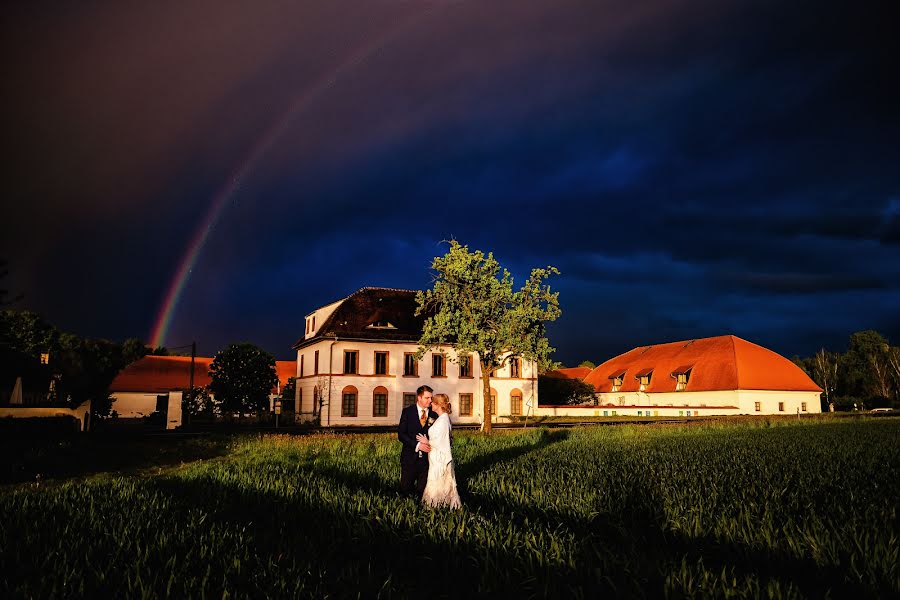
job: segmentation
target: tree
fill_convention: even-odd
[[[442,344],[451,344],[457,357],[477,352],[481,370],[483,394],[484,433],[491,433],[490,386],[491,373],[507,362],[520,356],[527,360],[535,361],[542,367],[549,367],[551,348],[545,334],[545,323],[556,319],[561,313],[558,303],[558,293],[552,292],[544,280],[559,272],[555,267],[533,269],[529,278],[519,291],[513,291],[513,278],[506,269],[502,269],[491,253],[485,255],[480,251],[469,252],[468,247],[452,240],[447,254],[433,260],[431,267],[435,274],[433,289],[417,292],[417,314],[426,316],[417,356],[421,357],[428,350]]]
[[[289,377],[285,384],[281,390],[282,408],[283,412],[291,413],[292,414],[299,413],[299,407],[295,406],[297,400],[296,395],[297,391],[296,382],[296,377]]]
[[[249,343],[239,343],[230,345],[215,356],[210,366],[210,390],[220,402],[223,413],[230,414],[237,412],[242,415],[247,412],[259,412],[268,407],[268,396],[278,381],[274,356]]]
[[[900,347],[891,347],[888,354],[888,362],[894,383],[895,401],[900,400]]]
[[[813,357],[813,378],[820,387],[822,387],[825,397],[826,404],[830,407],[834,399],[837,382],[838,371],[840,355],[828,352],[825,348],[821,348],[819,352]]]
[[[591,369],[592,369],[596,368],[596,366],[592,361],[588,360],[584,360],[577,366],[581,367],[585,367]]]
[[[595,390],[593,386],[579,379],[573,379],[562,377],[556,377],[541,375],[538,378],[538,391],[541,404],[556,405],[572,405],[591,404],[596,401]]]
[[[879,333],[873,330],[868,330],[853,333],[850,337],[849,346],[841,361],[841,370],[847,393],[859,399],[864,403],[874,397],[884,398],[890,386],[888,379],[889,373],[887,366],[889,345],[886,339]]]
[[[205,387],[195,387],[192,394],[188,395],[188,399],[184,404],[184,408],[192,417],[196,417],[200,416],[209,421],[213,421],[216,415],[221,414],[220,407],[221,403],[210,394],[209,390]]]

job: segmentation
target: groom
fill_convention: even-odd
[[[416,403],[404,409],[401,414],[398,430],[398,438],[402,445],[400,458],[401,466],[401,480],[400,484],[401,494],[421,498],[426,485],[429,465],[428,460],[428,453],[432,449],[428,443],[421,443],[416,440],[416,435],[421,433],[427,436],[428,429],[438,415],[430,410],[433,394],[433,389],[426,385],[421,385],[416,392]]]

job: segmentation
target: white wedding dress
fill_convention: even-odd
[[[448,414],[441,414],[428,431],[431,450],[429,454],[429,469],[422,501],[427,505],[434,507],[448,506],[453,510],[461,507],[460,499],[458,494],[450,442],[450,434],[451,426]]]

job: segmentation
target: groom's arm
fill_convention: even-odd
[[[398,438],[401,443],[412,450],[416,452],[418,443],[413,434],[410,433],[408,425],[409,421],[409,411],[404,409],[401,413],[400,422],[398,428]]]

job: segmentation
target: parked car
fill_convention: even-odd
[[[874,408],[870,410],[870,412],[875,413],[892,412],[892,408],[885,407],[882,407],[878,408]]]

